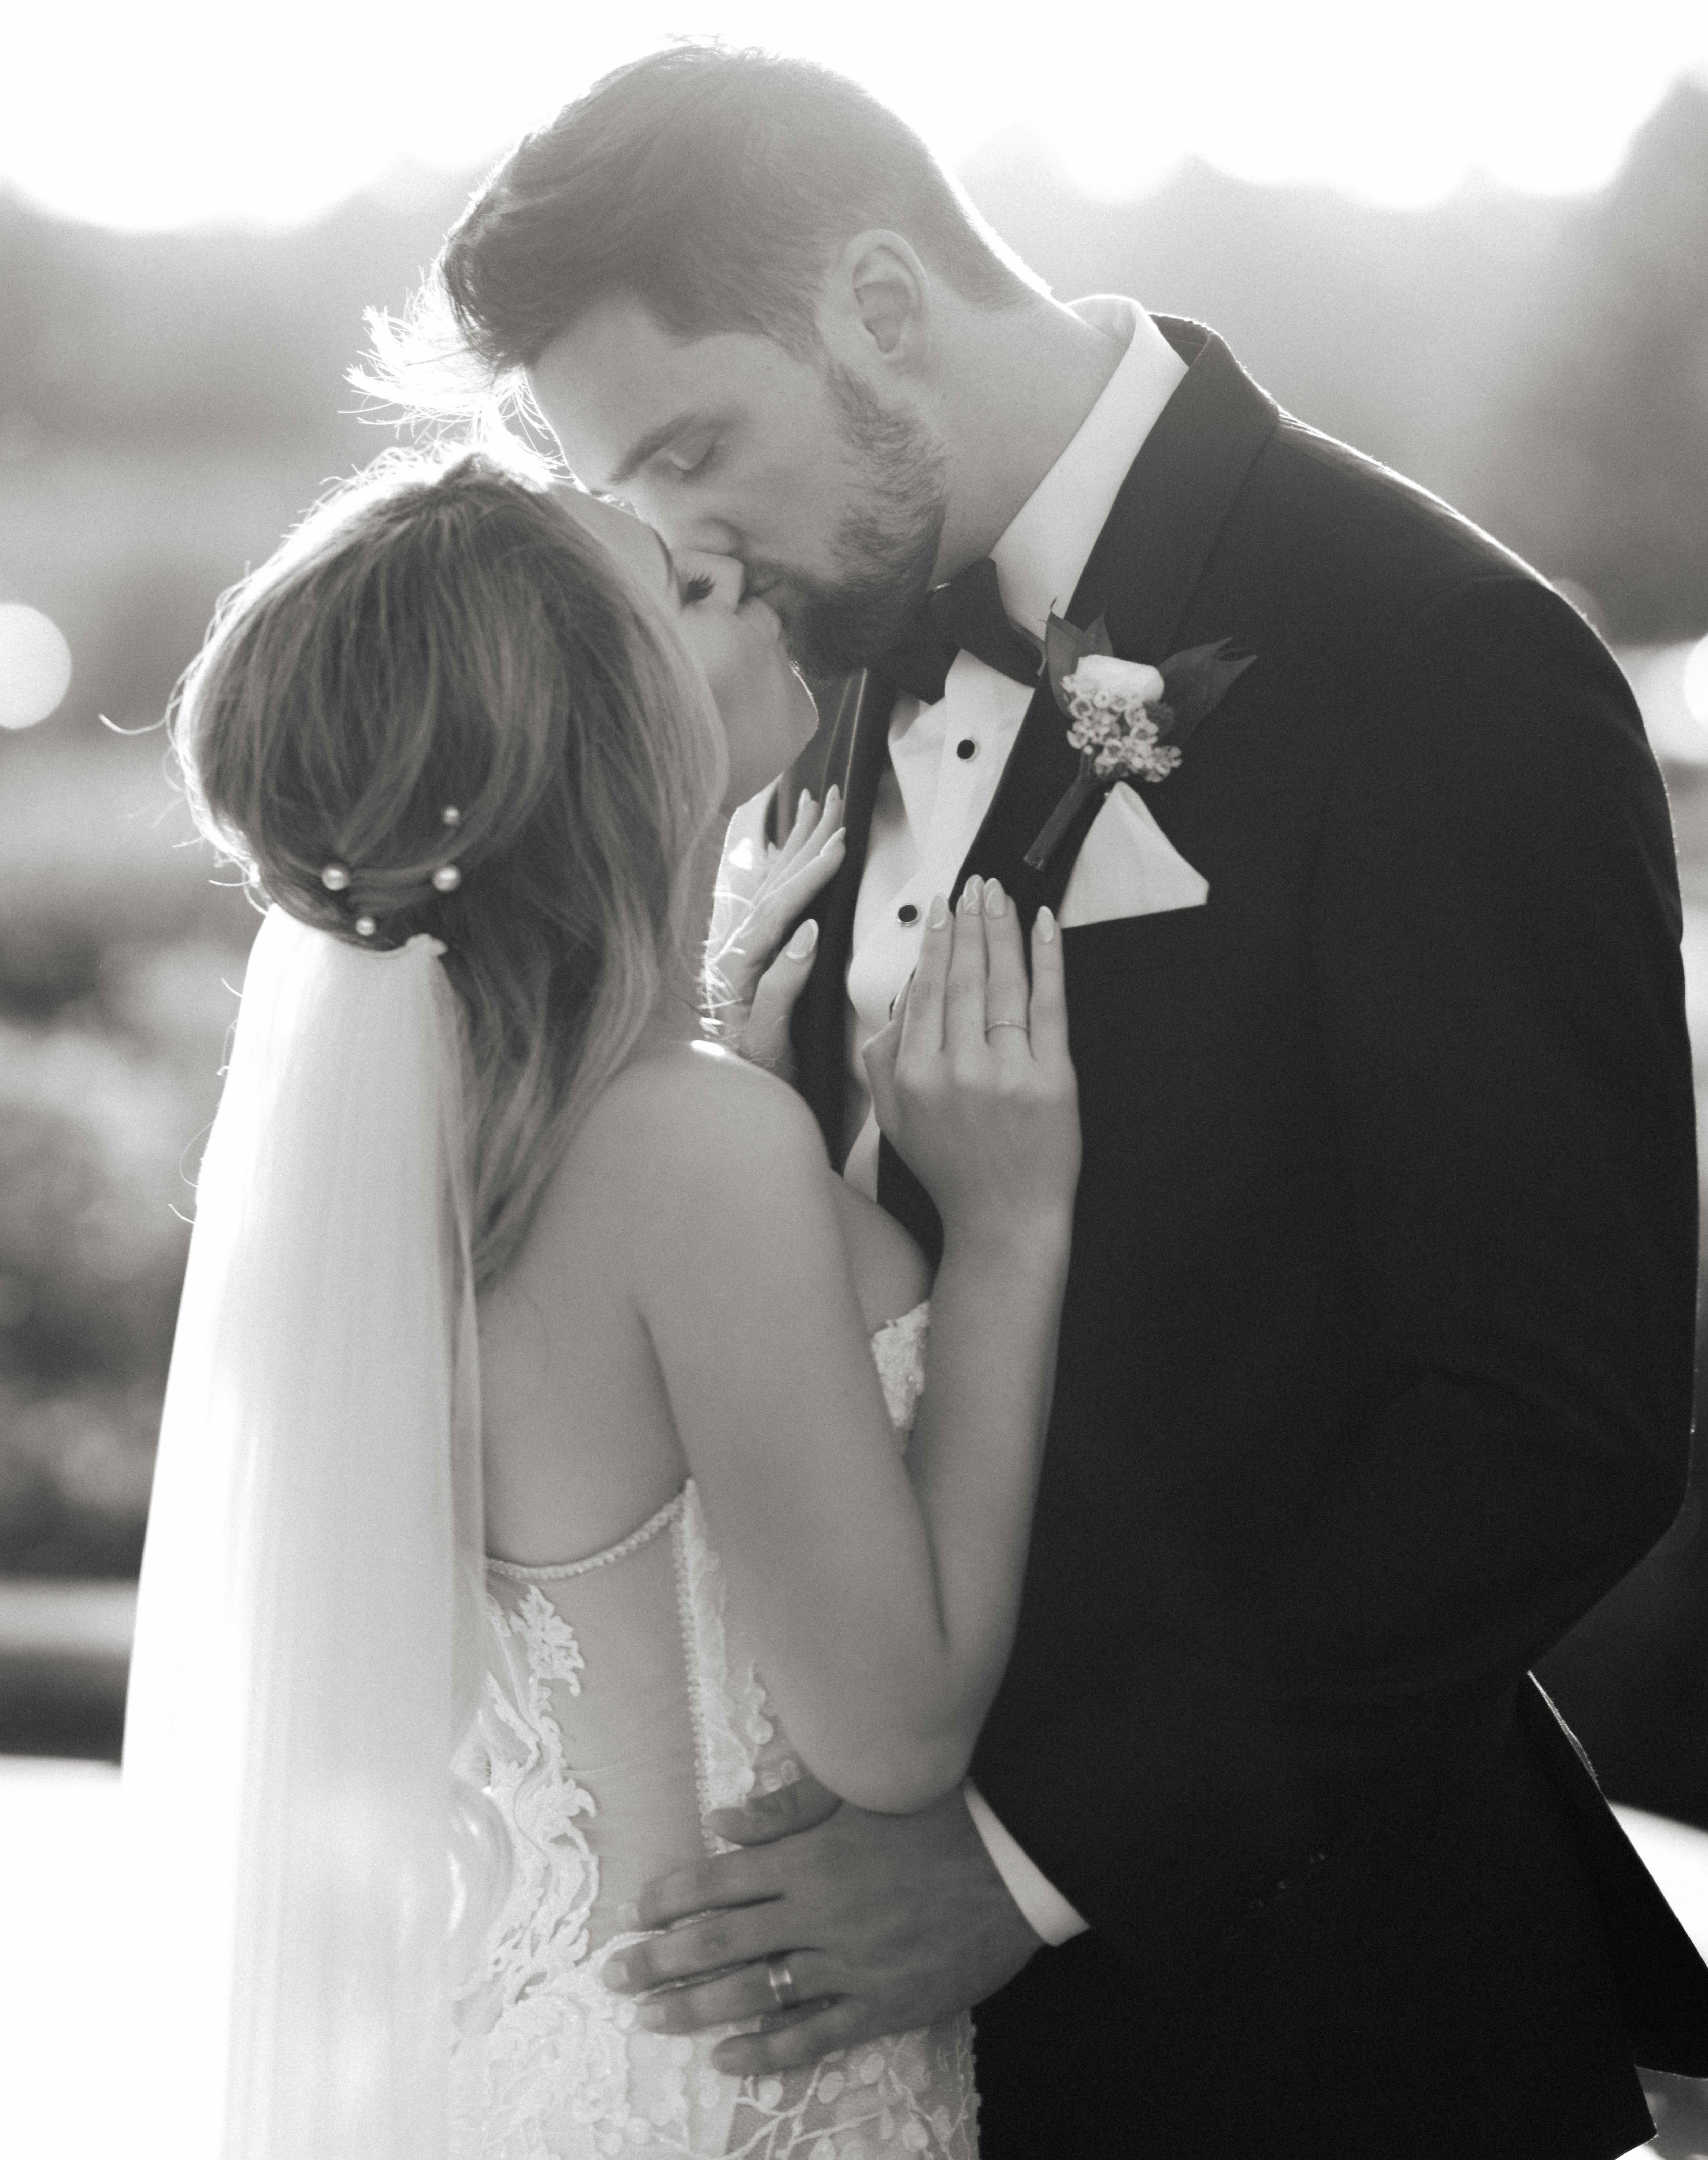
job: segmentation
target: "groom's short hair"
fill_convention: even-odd
[[[875,226],[896,230],[959,295],[991,309],[1015,304],[1043,288],[988,227],[916,133],[863,88],[815,63],[705,43],[679,43],[615,70],[516,148],[482,189],[446,241],[438,270],[463,340],[497,374],[527,367],[589,306],[617,293],[632,293],[665,329],[686,339],[726,330],[764,335],[803,359],[818,354],[817,304],[836,250],[855,232]]]

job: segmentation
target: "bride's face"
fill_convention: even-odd
[[[703,553],[673,555],[654,528],[599,498],[565,490],[557,496],[565,511],[594,535],[637,584],[662,605],[686,648],[705,676],[725,735],[730,767],[724,807],[730,810],[759,793],[790,764],[816,730],[818,716],[807,686],[789,661],[778,616],[765,600],[743,597],[744,569],[734,558]]]

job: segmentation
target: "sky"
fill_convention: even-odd
[[[1531,192],[1585,192],[1611,176],[1633,132],[1681,72],[1708,77],[1708,0],[1431,0],[1404,8],[1389,0],[1052,0],[1050,5],[912,0],[509,0],[485,8],[392,0],[24,0],[0,28],[0,181],[66,215],[132,230],[207,223],[278,226],[304,221],[408,163],[453,170],[480,165],[611,66],[679,34],[708,33],[820,59],[861,80],[911,120],[952,164],[1018,123],[1035,129],[1080,184],[1109,198],[1146,193],[1190,153],[1251,179],[1317,181],[1376,202],[1417,205],[1441,198],[1475,173]]]

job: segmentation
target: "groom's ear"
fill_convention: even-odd
[[[892,231],[875,228],[854,236],[844,247],[825,288],[823,329],[836,356],[858,368],[875,358],[890,367],[911,368],[922,358],[930,332],[932,294],[930,275],[907,239]]]

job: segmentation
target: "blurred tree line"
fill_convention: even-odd
[[[75,680],[58,716],[0,745],[0,1574],[122,1574],[135,1567],[198,1156],[254,916],[219,885],[169,787],[159,735],[116,737],[96,716],[135,730],[157,721],[217,597],[322,488],[392,439],[343,382],[363,344],[362,309],[402,304],[466,195],[468,181],[408,169],[313,226],[274,235],[208,231],[134,236],[62,222],[0,195],[0,596],[44,610],[71,642]],[[1287,408],[1432,486],[1586,598],[1612,640],[1650,644],[1708,632],[1708,87],[1681,84],[1649,120],[1614,184],[1594,198],[1534,200],[1478,184],[1427,210],[1385,211],[1315,190],[1258,187],[1191,164],[1147,200],[1119,205],[1081,198],[1028,137],[997,140],[964,169],[968,188],[996,226],[1063,296],[1112,289],[1212,323]],[[1626,1796],[1708,1820],[1708,1592],[1694,1517],[1560,1654],[1560,1687]],[[1676,775],[1682,833],[1708,835],[1708,791]]]

